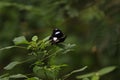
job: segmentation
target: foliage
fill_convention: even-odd
[[[33,70],[33,72],[31,73],[29,73],[29,75],[31,74],[30,79],[27,75],[20,74],[16,74],[12,75],[10,74],[6,76],[2,76],[0,79],[3,80],[6,78],[9,80],[9,79],[14,78],[14,79],[21,78],[25,78],[27,80],[36,79],[34,80],[39,80],[40,78],[43,79],[47,79],[51,78],[53,80],[59,80],[63,78],[57,78],[57,76],[62,67],[68,66],[65,64],[60,64],[62,65],[54,64],[50,64],[50,59],[58,55],[59,52],[59,54],[68,53],[68,51],[72,51],[71,50],[74,46],[74,44],[61,44],[59,45],[63,47],[56,46],[58,45],[56,44],[52,45],[49,40],[49,37],[46,38],[42,40],[38,40],[38,36],[33,36],[31,40],[32,41],[27,41],[27,40],[24,36],[20,36],[20,37],[15,38],[13,41],[15,45],[14,47],[9,47],[9,48],[13,48],[17,46],[18,47],[20,48],[23,47],[28,50],[30,50],[30,53],[27,54],[30,54],[26,56],[29,56],[34,57],[34,62],[35,63],[30,63],[34,65],[29,65],[32,66]],[[14,70],[14,66],[15,67],[18,65],[25,63],[27,61],[33,60],[33,59],[28,59],[30,60],[22,61],[14,61],[9,64],[5,67],[3,68],[6,70]],[[86,69],[84,68],[81,70],[82,69],[78,70],[74,71],[75,72],[70,73],[70,75],[74,73],[79,72],[83,70]],[[2,50],[7,49],[5,48],[0,49]],[[33,73],[35,74],[33,76],[32,73]],[[8,49],[8,47],[6,48]],[[22,46],[23,45],[25,46]],[[32,76],[34,77],[31,77]]]
[[[77,45],[74,50],[74,52],[69,52],[69,54],[59,55],[50,60],[51,64],[55,63],[56,64],[63,64],[65,63],[71,66],[68,68],[64,67],[60,72],[59,76],[67,74],[70,71],[78,69],[80,67],[84,66],[88,66],[88,71],[91,72],[95,71],[104,67],[115,65],[118,66],[117,70],[108,75],[104,76],[101,77],[102,80],[115,80],[119,79],[120,69],[119,71],[120,61],[120,43],[119,45],[120,37],[120,22],[120,7],[120,0],[0,0],[0,53],[0,75],[2,75],[7,72],[6,71],[2,69],[8,64],[13,61],[17,61],[21,63],[22,64],[14,65],[13,64],[14,70],[9,70],[12,75],[21,73],[26,74],[31,73],[31,69],[28,68],[28,64],[29,65],[33,66],[29,63],[33,63],[35,59],[31,56],[26,57],[27,53],[31,52],[32,51],[25,48],[30,48],[34,46],[34,42],[32,43],[33,45],[27,47],[29,41],[31,41],[31,37],[34,35],[38,35],[39,39],[43,39],[44,37],[49,35],[51,31],[54,27],[57,27],[61,29],[67,34],[67,38],[66,42],[69,43],[73,43]],[[17,36],[21,36],[20,35],[26,36],[28,42],[25,41],[25,44],[21,44],[21,46],[17,45],[13,46],[8,46],[13,44],[12,39]],[[68,80],[74,80],[76,79],[71,76]],[[65,49],[69,48],[69,44],[64,44],[66,45]],[[63,47],[65,47],[61,45],[56,45],[62,48]],[[70,50],[64,50],[67,51],[63,53],[66,53]],[[30,78],[33,79],[37,79],[35,76],[34,78]],[[87,73],[87,70],[83,72]],[[77,73],[73,75],[77,76]],[[37,39],[35,36],[35,40]],[[87,78],[84,79],[87,80]],[[4,47],[7,46],[9,47]]]
[[[7,80],[11,79],[15,79],[19,78],[27,80],[40,80],[45,79],[50,80],[48,79],[55,80],[64,80],[66,79],[71,75],[75,73],[80,72],[86,69],[86,67],[80,68],[82,69],[75,70],[66,75],[62,77],[58,77],[58,74],[62,67],[68,66],[65,64],[59,64],[61,65],[55,64],[50,64],[50,59],[51,59],[58,55],[58,53],[63,55],[64,54],[69,52],[67,51],[71,51],[74,45],[68,44],[69,45],[61,44],[51,44],[49,40],[49,37],[45,38],[46,39],[40,40],[39,41],[38,36],[33,36],[31,40],[32,41],[27,41],[27,39],[23,36],[19,36],[21,37],[18,37],[13,40],[15,45],[14,48],[17,45],[20,47],[18,48],[22,47],[20,46],[18,45],[24,44],[25,44],[24,48],[28,50],[30,50],[29,56],[31,56],[35,58],[34,63],[30,63],[34,65],[30,65],[33,69],[32,73],[29,73],[30,76],[31,74],[30,79],[27,75],[21,74],[15,74],[13,75],[9,74],[4,76],[3,74],[0,78],[2,80],[7,79]],[[92,73],[79,76],[76,78],[86,78],[92,76],[93,76],[91,80],[98,80],[99,76],[97,75],[103,75],[112,71],[116,68],[114,67],[108,67],[110,68],[105,68],[95,73]],[[27,61],[15,61],[13,62],[12,62],[5,67],[3,68],[6,70],[14,70],[14,66],[15,68],[16,66],[24,63]],[[30,60],[26,60],[29,61],[34,59],[28,59]],[[3,50],[7,48],[2,48],[4,49],[0,49]],[[14,47],[11,47],[9,48],[13,48]],[[61,46],[63,47],[60,47]],[[52,51],[54,52],[51,52]],[[32,75],[33,74],[35,75]]]

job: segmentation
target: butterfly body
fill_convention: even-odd
[[[53,30],[52,34],[49,39],[49,41],[50,39],[52,44],[56,44],[62,42],[66,39],[66,35],[64,35],[64,33],[60,30],[56,28],[56,29]]]

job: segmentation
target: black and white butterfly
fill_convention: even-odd
[[[62,42],[64,42],[65,38],[66,40],[66,35],[64,35],[64,33],[60,30],[56,28],[56,29],[53,30],[52,34],[49,39],[50,40],[52,44],[56,44]]]

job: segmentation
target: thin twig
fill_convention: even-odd
[[[47,80],[48,80],[48,76],[44,67],[43,66],[44,73],[46,77]]]
[[[26,47],[18,46],[10,46],[2,48],[1,47],[0,51],[13,48],[21,48],[26,49]]]

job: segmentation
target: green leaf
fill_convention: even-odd
[[[97,72],[99,75],[104,75],[111,72],[117,68],[114,66],[109,66],[111,67],[107,67],[102,69]]]
[[[93,73],[90,73],[82,75],[76,77],[77,79],[86,78],[93,76],[95,73],[96,72],[91,72]]]
[[[73,51],[73,47],[77,46],[74,44],[57,44],[57,46],[63,49],[63,52],[61,53],[65,54],[71,51]]]
[[[27,76],[22,74],[15,74],[17,75],[12,75],[8,77],[10,78],[27,78]]]
[[[20,36],[20,37],[15,38],[13,41],[15,45],[24,44],[28,44],[29,43],[24,36]]]
[[[16,65],[20,64],[22,62],[15,61],[13,62],[12,62],[5,67],[4,68],[4,69],[9,70],[13,69]]]
[[[93,75],[91,80],[99,80],[100,78],[100,76],[96,73],[97,74]]]
[[[43,68],[38,66],[36,66],[33,68],[33,72],[36,74],[38,74],[42,72]]]
[[[45,72],[46,72],[43,67],[38,66],[34,66],[36,67],[33,67],[33,72],[36,76],[41,77],[45,77]]]
[[[0,78],[0,80],[9,80],[9,77],[3,77],[5,78]]]
[[[3,78],[8,77],[9,74],[7,72],[6,74],[0,75],[0,79]]]
[[[84,78],[91,77],[95,75],[102,76],[100,75],[104,75],[112,71],[117,67],[114,66],[110,66],[112,67],[107,67],[100,70],[96,72],[93,72],[86,74],[75,77],[78,79]],[[96,77],[94,78],[98,78],[100,77]]]
[[[46,37],[41,41],[45,42],[48,41],[50,36],[48,36]]]
[[[38,36],[33,36],[32,39],[32,41],[36,41],[35,42],[38,40]]]

